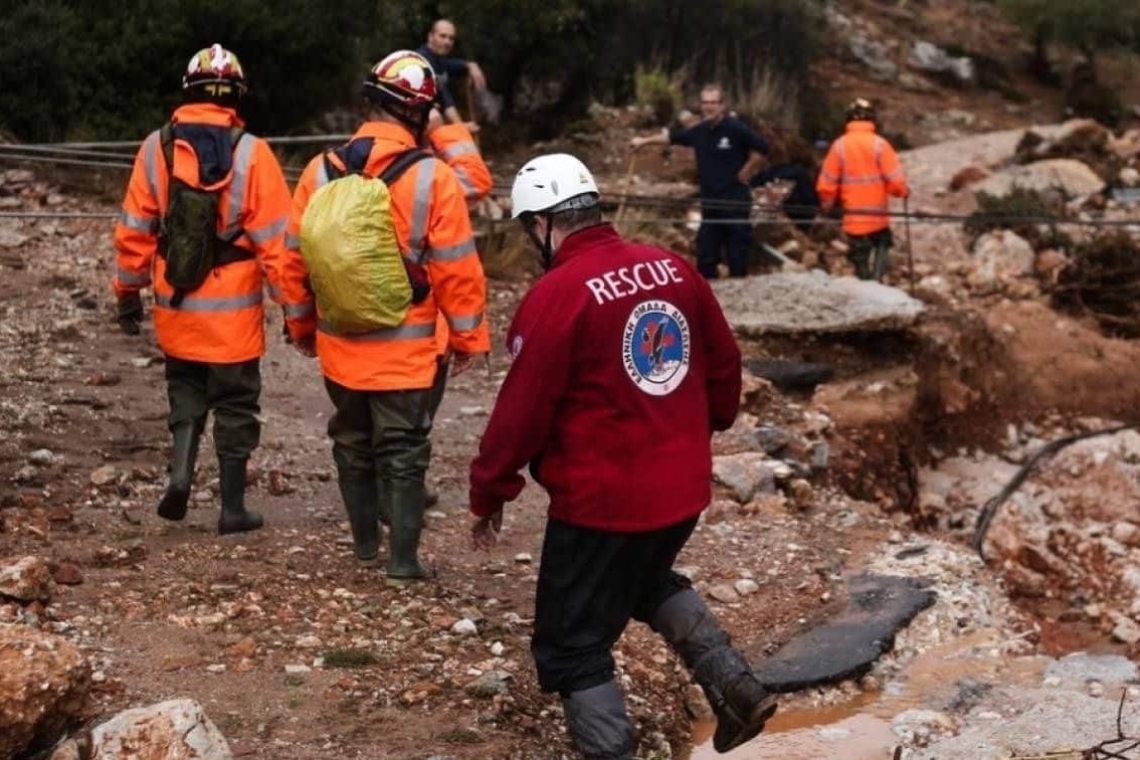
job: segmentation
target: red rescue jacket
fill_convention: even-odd
[[[550,517],[578,526],[621,532],[649,531],[674,524],[699,514],[711,498],[711,431],[729,428],[738,412],[741,383],[741,354],[710,286],[686,260],[664,249],[623,241],[611,225],[601,225],[571,234],[557,252],[550,271],[526,294],[508,332],[508,347],[513,360],[471,468],[470,511],[487,517],[519,494],[525,482],[519,471],[526,465],[550,494]]]

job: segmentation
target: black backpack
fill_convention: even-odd
[[[170,306],[177,308],[187,294],[199,288],[214,268],[238,261],[254,258],[254,253],[233,243],[245,231],[239,228],[224,238],[218,235],[219,199],[223,186],[208,190],[192,186],[175,177],[173,173],[174,139],[184,139],[192,145],[198,158],[200,179],[203,185],[215,185],[231,172],[233,154],[245,131],[239,127],[228,128],[210,125],[175,125],[168,123],[160,130],[161,147],[169,179],[167,209],[160,222],[157,253],[166,261],[164,279],[175,290]]]

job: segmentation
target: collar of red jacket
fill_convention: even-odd
[[[230,127],[235,126],[245,127],[245,122],[237,114],[236,110],[211,103],[192,103],[180,106],[173,113],[171,119],[172,123],[201,124],[206,124]]]
[[[872,133],[876,132],[876,128],[874,122],[867,120],[856,120],[846,124],[846,132],[867,132]]]
[[[393,142],[408,148],[417,147],[413,135],[403,126],[395,123],[376,121],[367,121],[355,132],[352,139],[371,138],[378,140]]]
[[[580,254],[604,245],[620,243],[622,239],[612,224],[606,222],[571,233],[561,244],[555,254],[551,267],[554,268]]]

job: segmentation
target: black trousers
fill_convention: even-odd
[[[165,360],[165,372],[170,410],[167,423],[171,429],[187,422],[193,422],[200,432],[204,428],[209,410],[214,411],[214,438],[217,454],[223,458],[247,458],[258,445],[260,440],[259,401],[261,386],[260,359],[230,364],[217,364],[186,360],[166,355]]]
[[[747,276],[753,238],[753,228],[748,221],[750,196],[746,195],[727,199],[739,203],[739,208],[723,209],[702,209],[702,222],[698,231],[696,243],[698,271],[707,279],[714,279],[718,277],[717,266],[723,259],[728,266],[731,278]]]
[[[648,624],[662,603],[674,594],[691,586],[689,580],[672,570],[674,561],[696,526],[697,517],[659,530],[635,533],[618,533],[578,527],[551,518],[546,527],[536,598],[535,631],[531,646],[541,688],[547,692],[559,692],[565,696],[612,680],[615,668],[611,650],[631,618]]]

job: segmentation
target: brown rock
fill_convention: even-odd
[[[429,621],[432,627],[442,630],[450,630],[453,625],[458,622],[459,618],[451,615],[435,615],[429,618]]]
[[[950,191],[956,191],[987,178],[990,175],[985,170],[975,166],[968,166],[957,172],[951,179],[949,186]]]
[[[1069,262],[1068,258],[1063,254],[1053,249],[1045,249],[1036,255],[1034,266],[1036,273],[1040,275],[1051,275],[1067,266]]]
[[[430,681],[421,681],[404,692],[401,697],[401,701],[407,706],[411,706],[422,702],[431,696],[437,695],[442,692],[442,687]]]
[[[268,478],[268,490],[271,495],[277,496],[286,495],[295,492],[295,488],[288,480],[285,474],[279,470],[270,470]]]
[[[23,626],[0,626],[0,727],[0,757],[14,757],[37,739],[53,739],[84,707],[89,687],[89,667],[77,648],[67,640]]]
[[[57,584],[66,585],[78,585],[83,583],[83,577],[80,569],[76,564],[64,562],[56,566],[52,574],[52,578]]]
[[[806,509],[812,505],[815,497],[814,490],[809,482],[803,479],[794,479],[789,485],[790,494],[796,506],[801,509]]]
[[[28,556],[15,561],[10,561],[0,567],[0,595],[24,602],[39,600],[46,601],[50,599],[50,587],[51,575],[47,565],[40,557]]]
[[[227,649],[227,655],[239,658],[250,658],[256,655],[257,649],[257,645],[255,641],[252,637],[247,637]]]

